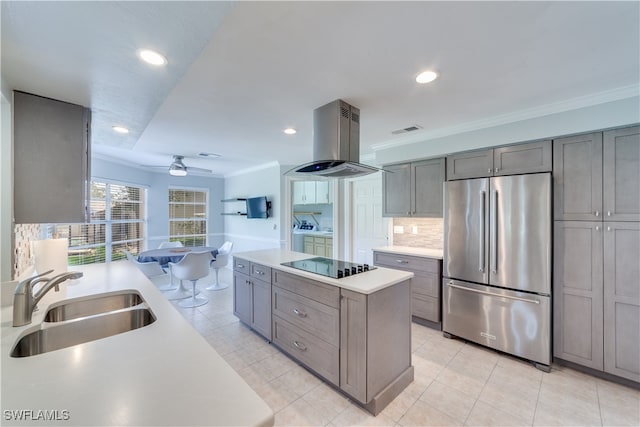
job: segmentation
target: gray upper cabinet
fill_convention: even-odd
[[[603,222],[604,244],[604,370],[609,373],[635,381],[640,383],[640,243],[640,222]]]
[[[526,173],[547,172],[552,170],[552,144],[551,140],[535,142],[501,147],[494,149],[494,159],[493,163],[494,169],[494,176]]]
[[[640,126],[568,137],[554,140],[554,219],[559,220],[635,221],[640,221]]]
[[[601,219],[602,209],[602,133],[592,133],[558,139],[554,140],[554,220],[582,220],[589,221]]]
[[[447,166],[447,180],[453,180],[471,178],[493,176],[493,164],[494,158],[492,149],[486,150],[459,153],[451,155],[446,158]]]
[[[453,180],[528,173],[545,172],[552,170],[552,144],[551,140],[533,142],[504,146],[493,149],[459,153],[447,156],[447,180]]]
[[[442,217],[443,184],[445,176],[445,159],[440,158],[403,164],[386,166],[384,169],[391,172],[384,174],[383,188],[384,202],[383,216],[390,217]]]
[[[410,190],[411,174],[411,165],[408,163],[404,164],[385,166],[384,169],[390,172],[383,175],[383,194],[384,198],[383,205],[383,216],[388,217],[403,217],[410,216],[411,210],[411,194]]]
[[[603,203],[604,221],[640,221],[640,126],[631,127],[603,132]]]
[[[576,221],[556,221],[554,235],[554,356],[569,361],[600,370],[603,370],[603,269],[602,265],[603,247],[603,237],[602,224],[598,222]]]
[[[15,91],[13,101],[14,218],[16,223],[84,223],[89,221],[88,209],[90,174],[90,129],[91,111],[85,107],[21,92]]]

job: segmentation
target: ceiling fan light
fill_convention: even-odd
[[[187,175],[187,171],[185,166],[181,163],[173,162],[169,168],[169,171],[170,175],[175,176],[185,176]]]

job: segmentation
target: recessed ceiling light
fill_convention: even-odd
[[[146,49],[143,49],[138,52],[139,57],[144,61],[152,65],[159,66],[166,65],[168,61],[164,56],[155,51]]]
[[[416,76],[416,82],[422,84],[431,82],[435,80],[438,76],[437,72],[431,71],[424,71]]]
[[[112,126],[113,131],[114,131],[121,134],[128,134],[129,132],[129,131],[126,127],[120,126]]]
[[[287,128],[283,130],[284,133],[288,135],[292,135],[297,133],[297,130],[293,128]]]

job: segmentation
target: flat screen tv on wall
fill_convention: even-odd
[[[268,202],[266,196],[261,197],[247,198],[246,201],[247,214],[247,218],[268,218],[268,213],[270,202]]]

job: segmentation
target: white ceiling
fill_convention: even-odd
[[[91,107],[93,114],[93,154],[132,164],[168,166],[172,154],[186,155],[186,165],[210,169],[219,177],[274,161],[287,165],[309,162],[312,156],[312,110],[339,97],[361,109],[361,155],[371,154],[375,148],[399,142],[420,141],[435,131],[601,93],[636,93],[640,82],[640,2],[172,2],[18,2],[2,0],[2,89],[16,89]],[[167,56],[169,65],[159,70],[138,61],[135,50],[150,47]],[[442,76],[430,85],[416,85],[414,75],[425,69],[436,69]],[[416,124],[424,128],[409,135],[393,136],[392,131]],[[132,132],[125,138],[110,131],[113,124],[128,126]],[[197,158],[199,151],[220,154],[218,159]],[[299,130],[295,136],[283,135],[282,130],[290,126]]]

